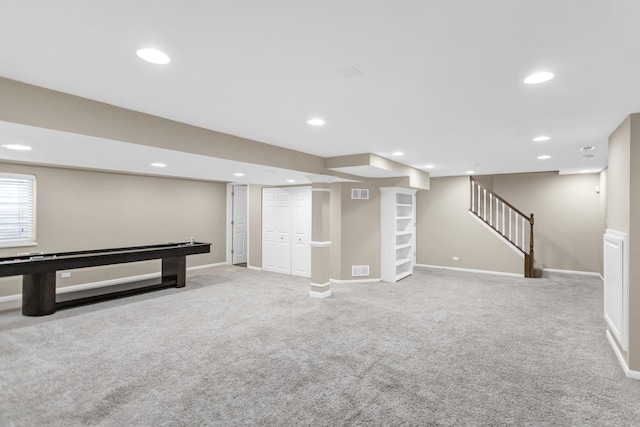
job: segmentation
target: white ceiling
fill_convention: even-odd
[[[478,174],[558,170],[567,173],[606,167],[607,137],[628,114],[640,111],[640,59],[638,55],[640,0],[539,0],[526,2],[510,0],[351,0],[299,1],[200,0],[166,1],[150,0],[94,2],[83,0],[2,1],[0,16],[0,75],[5,77],[207,128],[325,157],[371,152],[419,168],[432,163],[431,176],[460,175],[471,169]],[[141,61],[134,53],[140,47],[157,47],[172,58],[170,65],[158,66]],[[555,79],[539,85],[524,85],[522,79],[537,69],[555,72]],[[594,158],[583,160],[580,146],[595,145]],[[324,117],[326,125],[317,129],[306,124],[309,117]],[[551,136],[550,142],[534,143],[531,138],[543,134]],[[400,158],[390,156],[396,149],[406,153]],[[90,159],[77,152],[79,163]],[[544,153],[552,159],[537,160]]]

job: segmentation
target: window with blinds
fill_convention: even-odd
[[[7,174],[0,173],[0,247],[23,246],[35,244],[35,231],[36,177],[31,175]]]

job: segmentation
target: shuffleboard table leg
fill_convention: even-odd
[[[179,288],[184,287],[186,283],[186,256],[177,256],[179,257],[162,258],[162,282],[165,283],[171,281],[176,281],[176,287]]]
[[[22,314],[28,316],[40,316],[52,314],[56,311],[56,271],[34,274],[27,274],[23,275],[22,303]]]

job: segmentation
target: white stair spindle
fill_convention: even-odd
[[[513,240],[512,239],[512,219],[511,221],[512,214],[512,210],[513,209],[509,208],[508,225],[509,223],[509,241]]]
[[[505,206],[506,206],[503,202],[502,205],[502,233],[504,236],[505,232]]]
[[[474,206],[475,200],[475,184],[473,181],[469,181],[471,182],[471,208],[472,212],[475,212],[475,204]]]
[[[525,248],[525,227],[524,222],[525,224],[525,218],[523,217],[521,218],[522,224],[522,241],[521,239],[522,250],[525,252],[527,252]]]
[[[483,209],[484,209],[483,218],[486,222],[486,189],[483,189],[484,191]]]
[[[489,195],[489,203],[490,207],[489,214],[489,224],[492,225],[493,225],[493,197],[491,192]]]
[[[517,215],[516,213],[515,226],[515,242],[516,248],[518,245],[518,226]]]

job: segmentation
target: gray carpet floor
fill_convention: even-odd
[[[417,268],[414,275],[398,283],[332,284],[333,297],[323,300],[308,298],[308,279],[261,272],[230,266],[190,274],[186,289],[173,289],[60,311],[49,317],[27,318],[9,304],[0,306],[0,426],[138,426],[257,425],[274,426],[425,425],[640,426],[640,382],[626,378],[605,338],[601,282],[598,278],[557,275],[540,279],[522,279]]]

